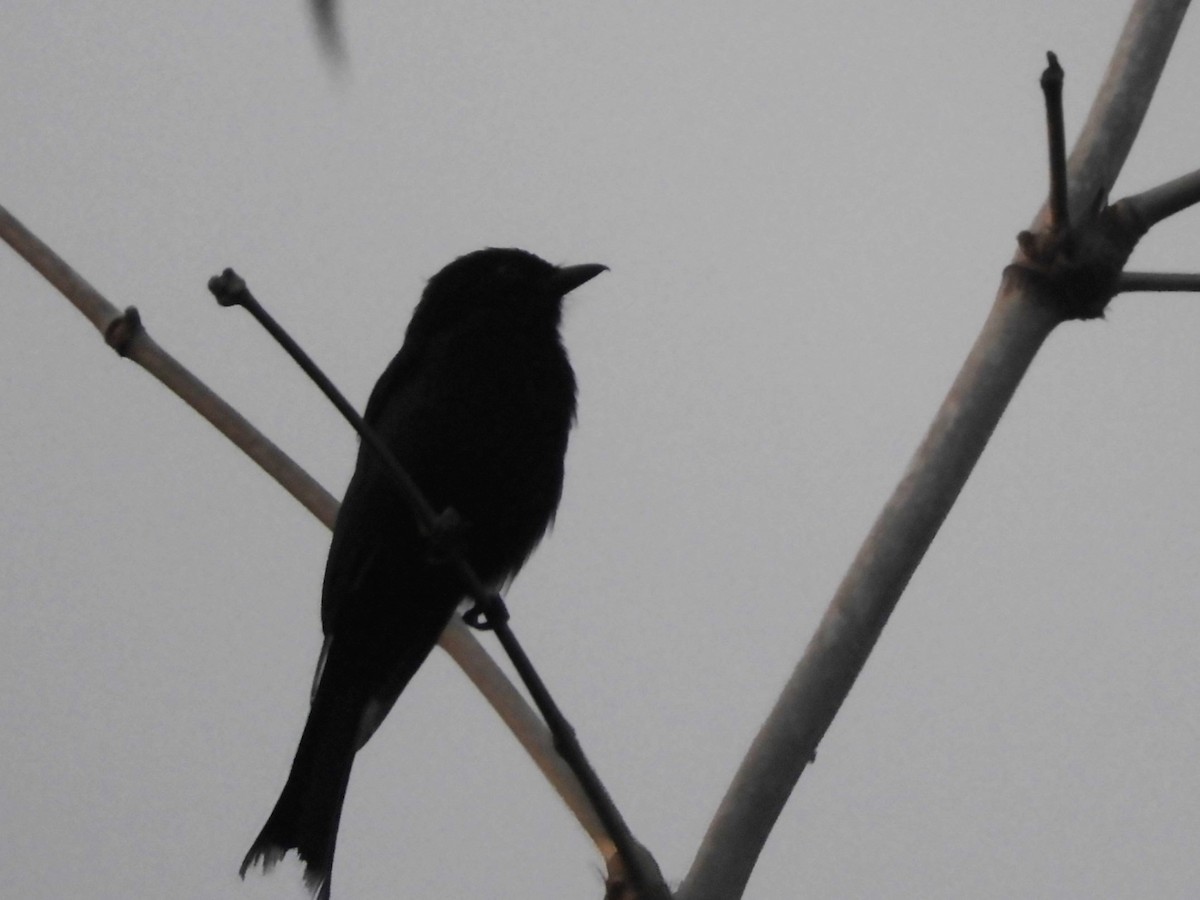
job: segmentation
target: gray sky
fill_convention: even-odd
[[[9,0],[0,32],[0,200],[119,306],[137,304],[152,334],[339,495],[353,465],[353,436],[247,316],[215,307],[205,280],[230,264],[359,404],[396,348],[425,279],[455,256],[484,245],[521,245],[557,262],[606,262],[613,270],[570,299],[565,334],[580,380],[580,412],[558,524],[509,593],[517,628],[627,817],[673,881],[682,876],[729,778],[976,335],[1006,262],[1046,191],[1039,73],[1051,48],[1067,67],[1067,132],[1077,132],[1126,15],[1126,2],[763,4],[586,2],[346,3],[347,78],[323,66],[301,3],[49,4]],[[750,897],[1184,897],[1196,894],[1200,719],[1200,467],[1200,299],[1134,296],[1117,300],[1107,322],[1065,325],[1046,345],[767,846]],[[280,790],[302,724],[319,637],[317,606],[328,533],[251,463],[136,367],[117,359],[81,317],[6,248],[0,251],[3,440],[0,444],[0,882],[11,897],[288,898],[300,893],[288,874],[237,882],[236,867]],[[459,671],[438,653],[357,761],[340,833],[334,897],[598,897],[601,883],[591,846]],[[1193,170],[1200,160],[1200,32],[1186,24],[1117,195]],[[1200,269],[1200,220],[1192,210],[1148,236],[1133,268]]]

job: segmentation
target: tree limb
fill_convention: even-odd
[[[1200,169],[1185,175],[1146,191],[1125,198],[1120,202],[1128,205],[1141,217],[1146,229],[1169,217],[1200,202]]]
[[[801,659],[733,779],[680,889],[676,900],[734,900],[741,896],[774,823],[859,673],[905,586],[943,521],[1034,356],[1053,328],[1071,315],[1079,298],[1063,297],[1065,285],[1028,267],[1025,255],[1018,250],[1018,265],[1010,266],[981,333],[901,481],[877,519]],[[1068,163],[1070,223],[1095,223],[1140,127],[1187,5],[1183,0],[1139,0],[1132,10],[1090,114]],[[1111,296],[1113,279],[1099,278],[1094,289],[1100,311]],[[1033,226],[1042,236],[1048,232],[1048,206],[1044,206]],[[1139,231],[1116,252],[1118,274]],[[1120,215],[1107,217],[1106,226],[1122,225]]]

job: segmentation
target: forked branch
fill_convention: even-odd
[[[914,570],[936,534],[1038,349],[1056,325],[1085,311],[1097,315],[1115,290],[1116,280],[1140,229],[1130,217],[1115,212],[1100,226],[1097,217],[1137,134],[1187,5],[1183,0],[1140,0],[1134,6],[1082,134],[1066,166],[1067,201],[1051,199],[1036,220],[1028,243],[1047,252],[1032,261],[1023,247],[1006,273],[988,319],[922,444],[872,528],[793,673],[726,792],[691,869],[676,895],[677,900],[735,900],[742,895],[760,852],[787,799],[849,691]],[[1058,272],[1054,266],[1069,261],[1081,237],[1085,255],[1097,265]]]

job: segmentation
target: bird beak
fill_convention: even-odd
[[[600,264],[581,264],[577,265],[559,267],[555,273],[548,279],[547,285],[557,296],[563,296],[595,277],[601,273],[608,270],[607,266]]]

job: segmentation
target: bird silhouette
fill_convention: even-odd
[[[607,268],[599,264],[557,267],[524,250],[491,248],[471,253],[449,264],[430,280],[408,326],[402,346],[374,387],[364,416],[437,511],[453,508],[462,524],[454,542],[485,585],[498,588],[514,577],[552,523],[562,492],[565,453],[576,407],[576,381],[559,333],[563,297]],[[339,821],[353,761],[430,652],[464,595],[453,568],[438,561],[419,531],[414,516],[369,445],[363,443],[335,525],[324,578],[321,611],[325,641],[313,688],[310,710],[286,784],[268,820],[242,862],[241,875],[261,860],[265,872],[294,848],[305,864],[305,883],[322,900],[327,900]]]

